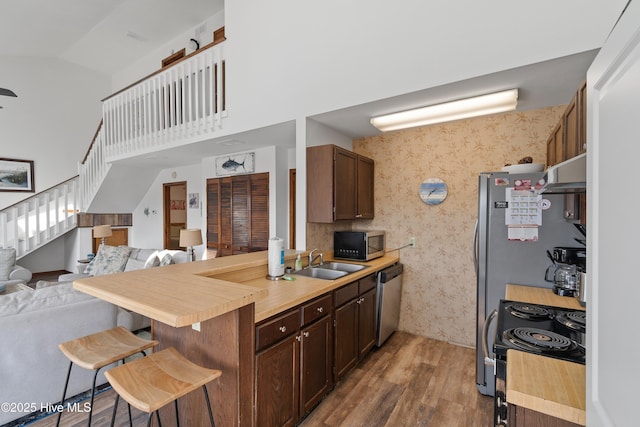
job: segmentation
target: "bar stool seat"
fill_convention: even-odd
[[[64,403],[65,398],[72,367],[75,364],[85,369],[95,371],[91,393],[91,404],[88,425],[90,425],[95,391],[95,385],[98,373],[100,369],[113,363],[127,358],[137,353],[144,355],[144,351],[157,345],[158,341],[145,339],[137,336],[125,328],[120,326],[59,344],[59,348],[70,361],[62,398],[60,404]],[[62,412],[58,412],[57,426],[59,425]]]
[[[212,427],[214,422],[207,390],[205,385],[221,376],[221,371],[202,367],[183,357],[173,346],[163,350],[106,371],[105,375],[114,390],[127,402],[141,411],[148,413],[148,422],[150,423],[153,413],[168,404],[174,402],[177,416],[177,399],[200,387],[203,389]]]

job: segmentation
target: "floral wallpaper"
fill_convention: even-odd
[[[387,249],[398,248],[408,243],[409,237],[416,237],[416,247],[402,249],[399,254],[405,267],[400,326],[401,330],[427,337],[467,346],[475,347],[476,287],[472,256],[472,240],[477,211],[477,196],[478,176],[480,172],[500,170],[507,163],[515,164],[523,157],[530,155],[535,163],[545,163],[547,137],[563,113],[565,105],[523,112],[509,113],[387,133],[353,141],[353,151],[375,160],[375,219],[337,225],[307,224],[308,248],[317,247],[318,242],[332,242],[333,229],[349,229],[352,225],[364,229],[381,229],[387,231]],[[441,178],[448,187],[448,197],[440,205],[427,205],[419,198],[419,187],[426,178]]]

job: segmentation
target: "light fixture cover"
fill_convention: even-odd
[[[504,91],[424,107],[371,118],[370,123],[381,131],[389,131],[407,128],[463,119],[514,110],[517,106],[518,88]]]
[[[199,245],[203,243],[202,239],[201,230],[199,229],[182,229],[180,232],[179,246],[184,247],[190,247]]]
[[[112,236],[112,232],[111,227],[110,225],[97,225],[99,226],[94,226],[93,229],[94,238],[103,238]]]

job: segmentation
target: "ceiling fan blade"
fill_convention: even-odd
[[[17,95],[12,91],[8,89],[0,88],[0,95],[15,97],[17,97]]]

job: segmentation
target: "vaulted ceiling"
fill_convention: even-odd
[[[224,0],[31,0],[3,1],[0,16],[0,55],[14,55],[59,58],[108,75],[159,47],[173,38],[197,26],[206,19],[223,10]]]

